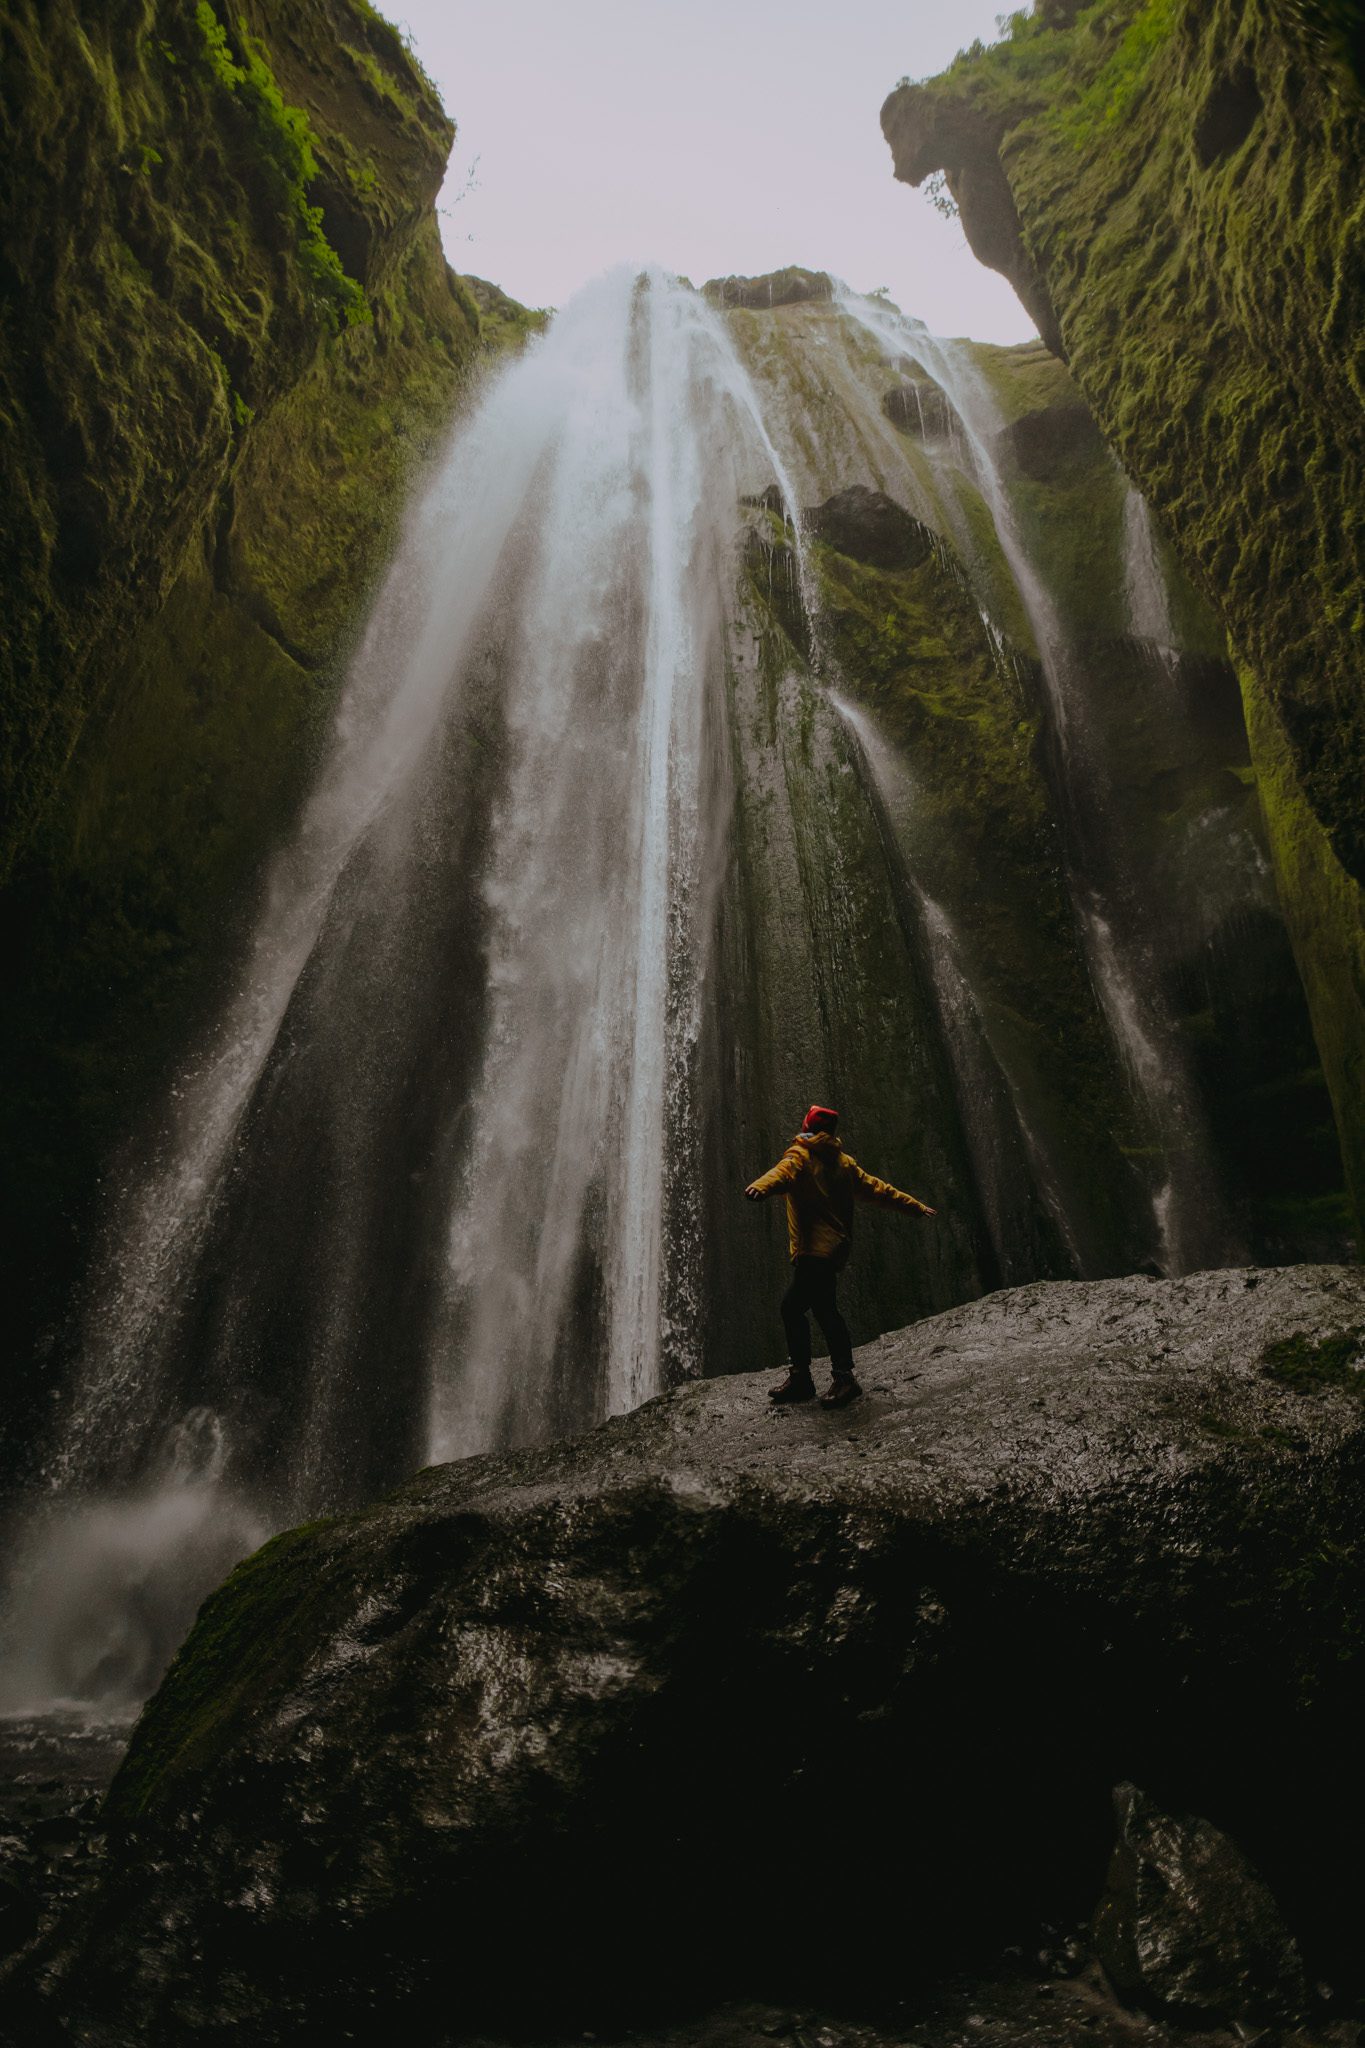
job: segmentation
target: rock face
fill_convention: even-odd
[[[932,550],[932,534],[885,493],[854,485],[806,512],[805,523],[814,535],[850,559],[878,568],[890,570],[911,568],[925,561]]]
[[[227,2018],[261,2044],[292,2038],[307,1986],[312,2025],[391,2030],[439,1984],[451,2034],[496,2011],[501,2025],[670,1981],[696,1997],[753,1957],[791,1961],[793,1915],[857,1911],[859,1977],[910,1978],[1057,1907],[1090,1910],[1112,1839],[1111,1786],[1131,1777],[1232,1830],[1325,1957],[1349,1952],[1360,1914],[1358,1866],[1344,1854],[1364,1819],[1358,1729],[1365,1656],[1359,1597],[1365,1478],[1365,1407],[1351,1387],[1277,1380],[1261,1360],[1365,1323],[1365,1276],[1351,1268],[1310,1268],[1018,1288],[880,1340],[859,1355],[867,1398],[849,1412],[774,1411],[753,1375],[690,1385],[575,1441],[426,1471],[378,1507],[276,1538],[213,1597],[140,1725],[107,1805],[110,1866],[91,1910],[27,1971],[27,1996],[74,2018],[101,2013],[101,2042],[211,2037]],[[534,1950],[535,1970],[507,1972],[508,1939]],[[1158,1852],[1130,1826],[1127,1851],[1154,1868]]]
[[[397,32],[362,0],[271,0],[271,5],[93,7],[60,0],[6,8],[0,93],[11,164],[0,220],[0,282],[8,307],[0,349],[0,584],[7,630],[0,650],[1,934],[9,984],[3,1031],[6,1243],[27,1284],[14,1305],[17,1354],[67,1298],[100,1165],[129,1130],[209,987],[259,860],[294,808],[358,618],[411,479],[492,340],[515,330],[521,309],[480,311],[443,259],[433,205],[454,129]],[[21,1388],[8,1405],[23,1430]]]
[[[954,426],[954,418],[951,406],[939,387],[927,381],[910,380],[893,387],[883,398],[883,410],[894,425],[917,439],[923,440],[949,436]]]
[[[813,1070],[837,1074],[848,1127],[878,1130],[879,1171],[918,1191],[940,1189],[953,1227],[851,1271],[847,1305],[859,1336],[1028,1278],[1131,1272],[1154,1256],[1141,1122],[1097,1004],[1066,872],[1070,862],[1093,891],[1098,863],[1074,850],[1073,823],[1095,761],[1101,809],[1151,982],[1169,999],[1243,1234],[1223,1257],[1272,1263],[1336,1257],[1351,1239],[1331,1110],[1269,872],[1257,791],[1247,758],[1238,690],[1216,623],[1161,547],[1166,653],[1137,642],[1125,574],[1126,486],[1060,362],[1044,348],[960,344],[960,400],[981,384],[992,401],[981,437],[1034,570],[1062,625],[1094,745],[1073,774],[1061,762],[1032,627],[977,482],[967,431],[942,385],[896,348],[914,346],[915,323],[898,321],[880,347],[835,303],[730,310],[726,322],[762,400],[807,542],[799,563],[777,487],[751,523],[749,561],[756,668],[736,678],[740,732],[734,935],[716,986],[744,991],[721,1036],[745,1049],[743,1100],[728,1097],[732,1067],[719,1069],[712,1097],[723,1104],[724,1185],[747,1178],[783,1127],[778,1100]],[[719,1311],[705,1353],[718,1363],[763,1356],[768,1339],[750,1267],[718,1227]],[[888,566],[872,557],[860,522],[835,513],[892,502],[933,532],[932,547]],[[872,754],[848,763],[849,729],[830,693],[866,719]],[[800,599],[813,588],[819,609],[820,672],[814,682]],[[858,788],[877,778],[886,800],[877,839]],[[970,988],[945,1033],[942,996],[958,970]],[[888,374],[907,395],[905,415],[887,406]],[[985,1058],[966,1087],[953,1078],[980,1047]],[[1039,1192],[1036,1140],[1056,1178]],[[797,824],[788,850],[781,821],[789,807]],[[893,890],[878,897],[889,850]],[[957,463],[968,466],[955,516]],[[895,964],[908,953],[919,987]]]
[[[779,271],[755,277],[733,276],[709,280],[702,288],[707,297],[727,308],[770,309],[781,306],[816,301],[828,301],[834,297],[834,283],[828,273],[789,266]]]
[[[1302,2013],[1307,1993],[1302,1961],[1270,1893],[1233,1842],[1205,1820],[1167,1815],[1136,1787],[1123,1784],[1114,1795],[1119,1835],[1095,1929],[1097,1954],[1112,1984],[1124,1999],[1184,2023],[1249,2020]]]
[[[1365,1207],[1365,777],[1365,704],[1358,651],[1365,606],[1365,537],[1358,511],[1365,488],[1365,273],[1360,262],[1356,167],[1365,151],[1365,112],[1356,11],[1321,0],[1289,8],[1271,4],[1151,7],[1129,0],[1098,15],[1059,5],[1015,17],[1010,39],[963,55],[942,78],[893,92],[881,116],[899,176],[915,184],[944,169],[976,254],[1011,278],[1047,342],[1064,355],[1099,426],[1226,625],[1241,677],[1253,754],[1282,890],[1359,1210]]]
[[[1094,461],[1100,452],[1100,438],[1091,414],[1083,405],[1065,403],[1022,415],[1003,430],[1005,462],[1021,475],[1040,482],[1050,482],[1073,467]]]

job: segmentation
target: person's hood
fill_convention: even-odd
[[[798,1133],[795,1141],[812,1150],[820,1149],[835,1152],[842,1150],[841,1138],[835,1133],[823,1131],[810,1132],[802,1131]]]

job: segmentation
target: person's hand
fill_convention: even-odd
[[[749,1184],[744,1191],[745,1199],[752,1201],[761,1201],[764,1197],[764,1191],[755,1184]]]
[[[922,1209],[922,1213],[926,1218],[936,1216],[938,1212],[935,1208],[928,1205],[921,1205]]]

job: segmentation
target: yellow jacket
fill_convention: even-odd
[[[800,1133],[790,1144],[779,1163],[752,1184],[753,1193],[764,1196],[785,1188],[791,1258],[832,1256],[851,1240],[855,1203],[868,1202],[921,1214],[933,1213],[924,1202],[865,1172],[843,1148],[838,1136],[828,1132]]]

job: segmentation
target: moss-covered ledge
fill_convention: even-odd
[[[1120,460],[1158,513],[1192,578],[1217,607],[1237,655],[1286,910],[1334,1100],[1358,1207],[1365,1203],[1365,1082],[1360,1063],[1365,856],[1365,523],[1365,272],[1358,165],[1365,159],[1365,98],[1347,8],[1321,0],[1281,8],[1265,0],[1102,0],[1016,16],[1003,43],[966,52],[940,79],[896,89],[882,111],[898,175],[914,185],[943,170],[977,254],[1010,277],[1069,367]]]

